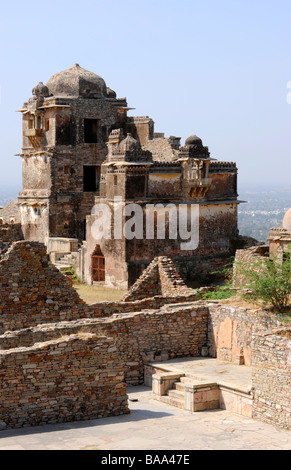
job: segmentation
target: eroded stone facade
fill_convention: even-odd
[[[233,254],[240,240],[237,227],[237,168],[235,163],[217,161],[211,157],[208,149],[196,135],[190,136],[182,146],[180,137],[170,136],[155,132],[153,120],[147,116],[128,116],[129,107],[125,98],[118,98],[115,92],[108,87],[103,79],[76,64],[72,68],[54,75],[45,86],[41,81],[32,91],[33,95],[19,111],[23,114],[23,145],[21,154],[23,169],[23,187],[18,198],[24,240],[44,242],[48,246],[53,239],[75,239],[78,245],[72,262],[80,278],[86,282],[102,282],[107,285],[126,289],[133,284],[155,256],[169,256],[175,260],[184,279],[191,279],[201,273],[206,277],[212,268],[220,269]],[[121,237],[98,240],[92,230],[96,218],[91,211],[95,204],[106,204],[113,213],[115,196],[123,199],[123,208],[133,203],[139,204],[144,213],[148,204],[172,205],[176,209],[181,203],[190,208],[194,204],[199,206],[199,248],[183,249],[181,235],[173,240],[167,233],[163,239],[146,237],[129,239],[123,233]],[[98,273],[94,266],[93,256],[97,248],[104,258],[104,268]],[[68,254],[51,251],[54,263]],[[158,218],[164,210],[158,209]]]

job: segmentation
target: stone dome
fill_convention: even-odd
[[[116,96],[116,92],[108,87],[107,88],[107,97],[109,98],[113,98],[115,99],[117,95]]]
[[[283,228],[287,230],[289,232],[291,232],[291,207],[286,213],[283,219]]]
[[[50,95],[61,97],[72,97],[76,98],[80,97],[87,98],[107,98],[107,89],[105,81],[99,76],[80,67],[79,64],[75,64],[72,68],[63,71],[52,76],[47,83]]]
[[[191,135],[191,136],[187,138],[185,142],[185,146],[193,146],[191,145],[199,146],[203,147],[202,140],[200,138],[195,135]]]
[[[120,144],[119,145],[119,150],[124,153],[128,151],[136,151],[140,150],[140,146],[139,142],[135,139],[133,137],[131,133],[128,133],[126,138],[122,140]]]
[[[32,90],[33,97],[34,96],[41,97],[45,97],[49,96],[49,91],[48,87],[41,82],[39,82]]]

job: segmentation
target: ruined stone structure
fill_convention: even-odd
[[[71,68],[52,76],[46,85],[40,82],[32,91],[33,95],[20,110],[23,116],[23,146],[21,155],[23,168],[23,188],[18,197],[24,240],[44,242],[54,262],[69,255],[68,264],[74,266],[80,278],[86,282],[102,282],[114,287],[127,288],[132,285],[155,256],[167,256],[174,259],[184,279],[200,273],[206,275],[210,272],[221,268],[234,253],[239,241],[237,225],[237,169],[235,163],[218,161],[210,157],[209,149],[204,146],[201,139],[194,135],[188,138],[182,146],[178,137],[165,138],[163,134],[155,133],[153,120],[148,117],[128,117],[127,113],[130,109],[125,98],[118,98],[101,77],[76,65]],[[129,239],[122,234],[117,238],[97,240],[93,229],[96,215],[92,209],[95,204],[106,204],[113,214],[115,197],[122,198],[122,209],[133,203],[138,203],[145,218],[147,204],[155,205],[154,231],[156,235],[152,238],[146,237],[146,227],[141,228],[142,234]],[[173,240],[167,232],[172,211],[183,203],[189,210],[192,205],[199,205],[199,246],[181,247],[185,242],[180,233]],[[165,217],[166,232],[165,238],[159,239],[156,234],[160,217]],[[162,207],[156,208],[156,204],[171,205],[170,213]]]
[[[269,231],[268,244],[259,244],[256,246],[251,246],[246,249],[239,249],[236,251],[234,267],[234,275],[233,282],[235,287],[242,287],[246,285],[246,280],[240,266],[247,267],[247,266],[252,267],[253,270],[259,271],[264,267],[264,262],[268,259],[278,262],[290,264],[290,270],[291,268],[291,209],[289,209],[284,216],[282,226],[273,228]]]
[[[151,298],[144,298],[147,292],[142,281],[130,293],[136,300],[97,303],[89,306],[81,300],[69,282],[50,261],[44,245],[37,242],[20,241],[13,244],[0,263],[0,429],[112,416],[129,413],[125,384],[136,385],[153,383],[154,397],[171,404],[171,394],[184,393],[185,400],[181,403],[175,399],[173,403],[191,411],[198,411],[222,407],[241,414],[284,426],[290,426],[290,327],[283,327],[276,318],[260,309],[253,310],[220,305],[219,302],[200,301],[199,290],[190,292],[177,289],[174,282],[179,280],[177,273],[167,278],[166,274],[171,272],[171,265],[166,269],[160,264],[164,260],[155,259],[146,274],[149,281],[157,266],[161,290],[153,293],[158,295]],[[242,364],[250,371],[251,384],[247,390],[223,384],[223,378],[209,387],[205,382],[171,374],[156,373],[166,368],[169,359],[201,357],[220,358],[229,363]],[[175,381],[182,391],[171,390]]]
[[[269,233],[269,237],[268,239],[270,247],[270,257],[280,257],[284,260],[290,260],[291,246],[291,209],[289,209],[284,216],[282,226],[277,228],[272,228]]]
[[[288,260],[291,235],[290,213],[286,215],[283,226],[270,232],[270,246],[254,246],[248,250],[240,250],[250,241],[239,236],[237,228],[237,169],[235,163],[213,160],[199,137],[192,135],[181,147],[180,138],[154,132],[154,121],[148,117],[129,117],[126,99],[117,97],[102,78],[77,65],[53,76],[46,85],[39,83],[33,90],[33,95],[20,110],[23,115],[23,187],[17,202],[0,210],[0,429],[95,418],[129,413],[126,385],[152,384],[155,398],[191,411],[221,408],[290,428],[290,327],[284,327],[277,318],[259,309],[244,309],[202,300],[204,289],[189,289],[190,274],[203,275],[222,268],[236,251],[237,258],[249,262],[255,257],[273,256],[278,253]],[[220,380],[211,383],[185,376],[165,372],[165,361],[192,357],[217,358],[237,366],[242,365],[250,371],[251,383],[246,389],[232,387]],[[82,300],[57,265],[74,266],[80,278],[89,283],[100,283],[129,290],[120,302],[99,302],[90,306]],[[120,232],[111,237],[96,237],[96,225],[99,216],[96,207],[99,203],[108,209],[108,233],[114,234],[116,210],[122,209],[121,222],[130,221],[132,204],[138,205],[142,222],[141,227],[130,226],[135,236]],[[170,225],[179,205],[185,206],[184,220],[190,222],[191,209],[195,206],[199,240],[190,245],[180,234],[170,238]],[[153,207],[153,236],[147,237],[147,209]],[[160,220],[164,221],[165,236],[159,237]],[[245,281],[236,276],[237,286]]]

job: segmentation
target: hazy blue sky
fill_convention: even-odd
[[[212,157],[223,160],[236,161],[238,165],[240,188],[248,184],[290,187],[291,163],[291,105],[287,101],[287,83],[291,81],[291,0],[63,0],[43,2],[26,0],[5,2],[1,7],[0,24],[1,58],[0,63],[1,102],[0,107],[0,189],[7,186],[21,186],[21,158],[13,155],[21,152],[21,114],[16,112],[31,95],[32,88],[40,81],[46,83],[51,76],[78,63],[84,68],[101,75],[109,86],[117,92],[118,97],[127,97],[129,106],[136,108],[130,115],[149,115],[155,122],[155,131],[178,136],[184,140],[193,133],[197,134],[210,149]]]

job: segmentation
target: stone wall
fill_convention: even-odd
[[[22,235],[21,224],[10,224],[6,223],[0,225],[0,241],[8,243],[12,243],[16,241],[18,241],[22,239]]]
[[[254,390],[253,417],[260,420],[290,428],[291,424],[291,327],[277,331],[261,333],[253,335],[252,348],[253,386]]]
[[[32,328],[11,332],[7,332],[0,337],[0,349],[9,350],[17,345],[23,347],[32,347],[36,343],[57,339],[63,336],[90,332],[98,336],[112,337],[118,350],[119,358],[124,366],[126,384],[134,385],[144,384],[144,366],[153,359],[158,361],[183,357],[200,356],[201,348],[207,344],[207,337],[208,310],[206,306],[195,303],[177,304],[169,305],[157,310],[148,310],[123,314],[117,314],[110,318],[83,319],[66,322],[39,325]]]
[[[83,317],[88,315],[89,307],[79,297],[76,291],[72,288],[69,280],[59,272],[57,268],[49,261],[45,246],[37,242],[20,241],[13,244],[0,262],[0,332],[28,327],[41,323],[52,322]]]
[[[194,301],[201,297],[203,290],[192,291],[184,288],[184,284],[175,284],[179,278],[175,269],[171,277],[171,262],[165,267],[159,258],[154,264],[154,272],[148,272],[148,280],[153,284],[138,285],[140,297],[135,292],[131,300],[116,302],[101,302],[90,306],[81,300],[69,281],[50,263],[45,246],[39,243],[21,241],[13,244],[0,263],[0,420],[3,426],[12,427],[95,417],[126,412],[123,381],[131,386],[144,383],[144,368],[151,362],[186,357],[200,356],[203,348],[208,347],[209,355],[223,360],[254,367],[253,385],[255,392],[254,417],[287,426],[290,395],[286,387],[290,387],[290,328],[286,333],[277,317],[259,309],[248,309],[223,305],[216,301]],[[110,384],[116,393],[111,401],[104,383]],[[281,328],[279,336],[273,332],[273,328]],[[142,298],[158,292],[155,297]]]
[[[244,364],[248,366],[252,365],[252,339],[253,335],[258,329],[275,327],[279,327],[281,323],[275,317],[260,309],[251,309],[236,307],[225,306],[213,303],[209,303],[208,345],[209,349],[209,356],[214,357],[239,364]]]
[[[88,333],[84,334],[68,336],[43,343],[39,343],[27,348],[21,347],[0,352],[0,428],[15,428],[30,425],[35,425],[93,419],[129,413],[126,390],[123,380],[124,376],[122,363],[112,339],[101,337]]]
[[[252,270],[259,272],[261,271],[265,261],[268,257],[269,251],[269,246],[265,245],[259,246],[254,246],[247,249],[241,249],[237,250],[235,256],[235,260],[233,268],[233,286],[239,288],[245,288],[249,282],[246,278],[244,271],[250,267],[252,267]]]
[[[19,224],[20,222],[20,210],[17,201],[12,201],[2,208],[0,206],[0,223],[7,224]]]
[[[142,274],[121,300],[126,301],[132,301],[161,295],[165,298],[170,298],[191,295],[192,291],[186,285],[178,273],[172,260],[167,257],[156,257],[148,267],[144,270]]]

